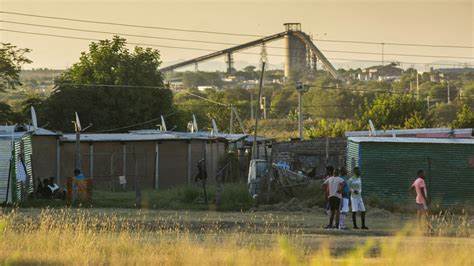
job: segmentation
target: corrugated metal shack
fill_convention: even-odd
[[[179,185],[190,184],[197,173],[197,162],[205,157],[209,182],[214,182],[216,173],[219,169],[219,161],[225,153],[229,139],[219,135],[202,132],[193,133],[179,132],[163,132],[155,130],[144,130],[127,133],[111,134],[81,134],[82,171],[88,176],[93,178],[94,188],[105,189],[112,189],[118,186],[120,176],[124,176],[130,186],[134,186],[136,178],[142,188],[168,188]],[[57,175],[63,183],[66,177],[71,176],[74,170],[75,134],[65,134],[60,139]]]
[[[32,176],[32,137],[33,135],[31,131],[28,131],[28,127],[20,126],[0,126],[0,203],[11,203],[18,202],[25,198],[27,194],[33,192],[34,182]]]
[[[348,141],[347,168],[351,169],[355,166],[360,166],[364,185],[364,194],[384,200],[390,200],[401,204],[413,201],[413,197],[407,190],[415,179],[417,170],[424,169],[426,173],[426,180],[430,196],[434,204],[439,204],[443,206],[448,206],[474,202],[474,139],[470,138],[463,139],[429,138],[403,138],[373,137],[350,137]]]
[[[472,138],[473,129],[471,128],[460,129],[444,128],[421,128],[419,129],[396,129],[386,130],[364,131],[349,131],[345,133],[345,137],[364,137],[368,136],[379,137],[403,137],[426,138]]]

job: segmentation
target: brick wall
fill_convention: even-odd
[[[272,148],[272,155],[271,153],[272,162],[284,161],[290,164],[293,169],[308,169],[316,167],[316,176],[319,177],[324,175],[326,166],[331,165],[335,167],[340,167],[344,166],[346,155],[347,140],[344,138],[316,138],[316,139],[301,141],[296,141],[273,143]]]

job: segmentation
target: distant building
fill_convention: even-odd
[[[457,78],[457,76],[464,74],[469,74],[474,75],[474,68],[470,68],[467,67],[463,68],[443,68],[435,69],[431,68],[429,74],[430,72],[430,81],[433,82],[440,82],[444,80],[447,80]]]
[[[390,81],[399,80],[401,76],[403,73],[403,69],[399,68],[396,63],[391,63],[387,65],[382,65],[374,66],[367,68],[358,73],[357,78],[358,79],[362,81],[376,80],[381,81]]]
[[[210,85],[204,85],[202,86],[197,86],[197,89],[202,92],[203,92],[209,89],[214,90],[218,89],[217,88],[216,86]]]

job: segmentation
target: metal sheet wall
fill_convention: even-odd
[[[12,142],[11,138],[2,138],[0,141],[0,204],[7,201],[10,170],[10,166],[12,154]]]
[[[35,182],[47,178],[56,176],[56,161],[57,151],[56,153],[57,137],[55,136],[32,136],[32,143],[33,147],[32,152],[32,160],[33,164],[32,166],[34,170],[33,175]]]
[[[129,142],[125,144],[126,146],[126,164],[126,176],[130,183],[131,184],[135,182],[135,178],[139,178],[137,180],[142,188],[154,188],[155,158],[155,142]],[[160,149],[161,152],[161,146]]]
[[[140,185],[142,189],[150,189],[155,187],[156,163],[155,141],[143,141],[141,142],[93,142],[93,168],[94,188],[99,189],[112,189],[118,187],[118,176],[125,175],[128,183],[127,187],[134,188],[134,177],[139,176]],[[218,142],[208,143],[204,140],[178,141],[163,141],[159,143],[158,182],[159,189],[165,188],[192,183],[197,172],[197,164],[199,160],[206,156],[209,183],[214,182],[219,160],[225,154],[225,144]],[[61,183],[64,184],[66,178],[72,175],[74,168],[75,143],[71,142],[64,142],[61,144],[60,161]],[[91,176],[90,165],[89,143],[81,143],[82,160],[83,170],[86,176]],[[191,164],[188,168],[189,146],[191,150]],[[126,163],[124,172],[124,158]],[[126,148],[124,157],[124,144]]]
[[[201,141],[192,141],[190,142],[191,148],[191,173],[190,175],[191,179],[191,183],[194,182],[194,179],[198,172],[198,170],[197,165],[200,160],[204,158],[205,154],[205,142]]]
[[[187,183],[187,155],[188,149],[187,142],[179,141],[167,141],[159,143],[159,187],[160,189],[173,187],[174,186],[182,185]]]
[[[447,206],[469,202],[474,202],[474,145],[464,144],[441,144],[391,143],[361,143],[359,152],[365,195],[374,195],[381,199],[394,200],[398,202],[414,202],[414,196],[408,193],[408,189],[416,177],[417,170],[424,169],[426,173],[426,182],[433,204],[439,204],[443,206]]]
[[[75,167],[75,143],[70,142],[61,143],[60,152],[60,176],[59,180],[60,184],[65,185],[67,178],[73,176]],[[89,143],[81,143],[81,151],[82,171],[86,176],[90,176],[89,161]]]

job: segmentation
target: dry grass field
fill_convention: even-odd
[[[226,213],[203,211],[166,211],[119,209],[90,209],[86,210],[70,209],[19,209],[3,211],[0,221],[0,261],[2,265],[144,265],[158,264],[163,265],[367,265],[473,265],[474,259],[471,253],[474,247],[470,217],[465,215],[457,216],[444,215],[433,217],[430,222],[432,226],[431,230],[422,230],[412,225],[410,216],[404,216],[375,211],[369,215],[370,231],[330,231],[321,229],[327,218],[321,213],[284,212]]]

